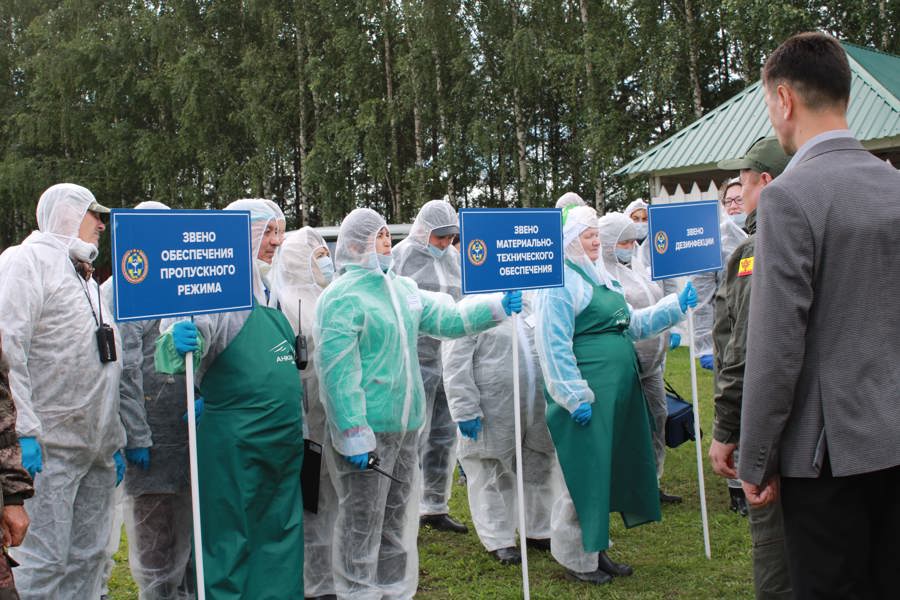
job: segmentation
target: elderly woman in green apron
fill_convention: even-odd
[[[303,536],[300,479],[303,451],[302,418],[302,389],[294,358],[294,334],[288,319],[277,309],[266,306],[273,302],[257,263],[271,264],[283,237],[282,215],[264,200],[239,200],[229,205],[225,210],[250,210],[254,259],[253,274],[254,306],[252,310],[197,316],[194,321],[163,322],[156,352],[157,369],[164,372],[183,371],[185,352],[194,351],[200,392],[205,399],[204,418],[198,429],[198,458],[205,586],[206,596],[211,600],[303,598]]]
[[[680,295],[670,294],[651,307],[634,311],[627,303],[621,285],[611,278],[599,260],[601,247],[596,214],[592,207],[580,206],[564,211],[565,287],[540,290],[537,295],[537,324],[536,343],[544,376],[548,424],[567,486],[552,508],[551,553],[567,570],[568,578],[595,584],[609,583],[612,576],[631,575],[631,567],[611,561],[605,552],[609,545],[609,514],[614,511],[621,514],[627,528],[661,519],[649,417],[640,384],[639,368],[633,341],[658,335],[681,320],[689,307],[696,303],[696,293],[690,283]]]

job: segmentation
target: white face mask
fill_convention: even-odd
[[[428,248],[429,253],[434,257],[439,259],[446,255],[449,248],[449,246],[443,249],[438,248],[429,243]]]
[[[630,264],[632,257],[632,248],[626,249],[617,247],[614,249],[614,253],[619,262],[626,265]]]
[[[96,245],[84,241],[78,238],[75,238],[69,247],[69,256],[78,261],[91,263],[97,258],[99,251]]]
[[[333,280],[335,271],[334,264],[330,257],[326,255],[315,260],[315,263],[318,270],[317,283],[324,287]],[[319,279],[321,276],[321,282]]]
[[[263,281],[267,287],[271,287],[269,281],[269,275],[273,265],[258,258],[255,261],[255,262]]]
[[[393,255],[391,254],[383,255],[385,254],[377,254],[377,259],[379,266],[383,272],[387,272],[392,267],[393,263]]]
[[[636,230],[638,242],[642,242],[646,238],[648,234],[648,223],[644,222],[635,222],[634,225]]]
[[[737,225],[742,228],[745,226],[747,216],[746,213],[741,212],[736,214],[730,215],[731,220]]]

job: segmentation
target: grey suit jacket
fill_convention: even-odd
[[[870,154],[853,138],[838,138],[817,143],[801,161],[766,187],[760,198],[741,423],[739,476],[748,483],[761,484],[775,473],[789,477],[818,478],[826,452],[835,477],[871,472],[900,464],[900,224],[900,172]]]

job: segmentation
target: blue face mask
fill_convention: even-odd
[[[385,254],[377,254],[377,260],[378,264],[382,271],[386,273],[392,267],[393,263],[393,255],[391,254],[383,255]]]
[[[630,264],[633,254],[631,249],[624,249],[617,247],[614,249],[614,253],[619,262],[623,264]]]
[[[644,222],[635,222],[634,225],[636,230],[637,238],[638,242],[642,242],[646,238],[648,234],[648,223]]]
[[[744,228],[746,222],[747,214],[742,212],[735,214],[729,216],[735,224],[742,228]]]
[[[439,259],[446,255],[449,248],[449,246],[443,249],[438,248],[429,243],[427,247],[430,254],[434,257]]]
[[[331,282],[333,279],[335,271],[334,264],[329,256],[322,256],[315,261],[321,275],[326,282]]]

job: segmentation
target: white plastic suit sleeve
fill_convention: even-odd
[[[420,333],[440,339],[448,339],[475,334],[490,328],[506,319],[506,315],[500,298],[487,299],[477,302],[456,304],[451,296],[443,293],[418,290],[422,309],[420,321]],[[415,302],[412,298],[406,300]]]
[[[119,413],[126,432],[126,448],[142,448],[152,446],[151,430],[147,420],[143,383],[143,339],[145,328],[154,326],[155,321],[135,321],[118,323],[122,341],[123,369],[119,389],[120,402]]]
[[[350,428],[338,432],[332,428],[332,444],[341,455],[348,456],[374,451],[376,447],[375,434],[366,421],[366,395],[361,383],[363,369],[360,355],[358,339],[364,326],[365,312],[346,305],[355,301],[352,296],[334,297],[326,310],[317,310],[317,330],[319,337],[316,358],[328,357],[328,365],[319,364],[320,388],[326,390],[340,390],[340,407],[342,419],[353,424]]]
[[[444,388],[453,421],[457,423],[485,416],[481,407],[480,392],[475,380],[474,366],[473,361],[479,342],[479,336],[468,336],[446,341],[442,343],[442,356]],[[498,377],[504,374],[498,373]]]
[[[569,281],[575,279],[567,278],[565,287],[543,289],[536,294],[536,344],[545,384],[550,395],[555,402],[572,412],[582,403],[592,403],[595,395],[582,377],[574,355],[573,344],[575,318],[579,311]]]
[[[8,249],[3,255],[0,264],[0,328],[2,348],[8,362],[10,388],[17,410],[16,432],[19,437],[42,437],[41,423],[34,410],[32,400],[32,384],[27,359],[30,350],[34,324],[40,319],[43,300],[39,273],[35,265],[23,255],[17,260],[10,260],[17,249]]]
[[[654,305],[643,309],[631,310],[631,320],[627,333],[634,341],[653,337],[665,331],[681,321],[684,317],[677,294],[669,294]]]

